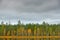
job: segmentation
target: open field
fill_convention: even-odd
[[[60,36],[0,36],[0,38],[60,38]]]

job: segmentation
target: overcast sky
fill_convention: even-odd
[[[50,23],[60,23],[60,0],[0,0],[0,22],[3,20],[5,22],[11,21],[11,23],[17,23],[18,19],[20,19],[22,23],[42,23],[44,21]]]

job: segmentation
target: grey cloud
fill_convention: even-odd
[[[22,12],[41,12],[51,10],[58,8],[59,8],[59,1],[57,0],[2,0],[1,4],[0,4],[2,9],[12,9]]]
[[[30,21],[39,21],[47,19],[45,20],[49,19],[48,18],[52,20],[53,19],[60,19],[60,0],[0,0],[0,19],[1,21],[2,17],[7,16],[3,19],[9,20],[9,19],[13,20],[11,19],[17,20],[19,18],[22,20],[24,20],[27,21],[25,20]]]

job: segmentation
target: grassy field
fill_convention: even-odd
[[[6,39],[11,38],[60,38],[60,36],[0,36],[0,38],[8,38]]]

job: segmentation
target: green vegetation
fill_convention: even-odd
[[[20,23],[20,21],[18,21],[18,24],[14,25],[10,24],[6,24],[8,23],[4,24],[3,21],[0,25],[0,36],[60,36],[60,24],[49,24],[44,22],[41,24],[27,24],[25,25]],[[47,40],[48,40],[48,39],[47,38]]]
[[[26,35],[31,36],[59,36],[60,34],[60,24],[52,24],[48,25],[50,24],[44,22],[41,24],[27,24],[25,25],[20,23],[20,22],[19,20],[17,25],[5,24],[2,22],[0,25],[0,35],[3,36],[8,36],[6,35],[12,36],[10,35],[19,36],[28,36]]]

